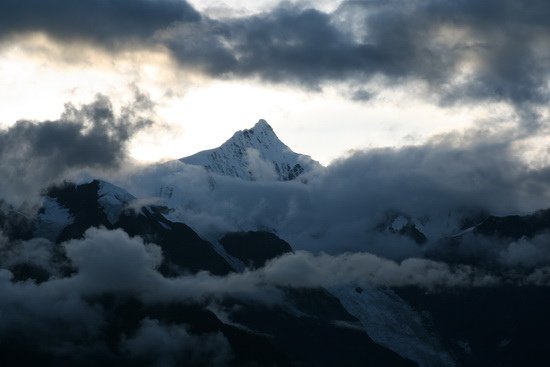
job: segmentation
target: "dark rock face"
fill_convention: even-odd
[[[486,366],[548,366],[549,361],[548,350],[550,343],[548,332],[550,325],[550,315],[547,311],[550,307],[550,287],[527,287],[500,286],[493,287],[458,289],[434,292],[429,292],[416,288],[408,288],[396,289],[397,293],[425,317],[426,324],[431,326],[432,332],[438,335],[445,346],[459,366],[481,367]]]
[[[486,216],[457,235],[441,238],[427,251],[426,256],[433,259],[455,264],[462,263],[485,267],[498,268],[503,265],[498,260],[498,252],[506,248],[511,242],[523,239],[531,239],[539,235],[547,234],[550,230],[550,209],[545,209],[531,214],[523,215],[497,216]]]
[[[400,214],[389,214],[382,222],[374,228],[379,231],[401,236],[406,237],[412,240],[419,245],[424,244],[428,242],[428,238],[419,230],[412,219],[408,215]],[[398,228],[394,228],[393,223],[396,220],[402,220],[404,223],[400,226]]]
[[[40,341],[30,340],[23,335],[18,335],[0,344],[0,360],[4,366],[114,366],[149,366],[156,365],[156,361],[151,357],[145,356],[138,357],[125,355],[120,349],[122,340],[136,335],[142,321],[146,319],[153,320],[161,325],[174,325],[183,326],[193,336],[199,338],[218,334],[227,340],[232,352],[222,364],[229,366],[293,366],[284,351],[277,347],[268,336],[256,334],[222,322],[216,315],[199,304],[174,303],[167,305],[145,305],[133,298],[106,296],[88,301],[95,306],[102,309],[109,318],[99,337],[106,345],[100,352],[82,355],[62,353],[54,353],[35,344]],[[203,356],[195,357],[183,354],[173,362],[177,365],[194,367],[209,366],[212,360]],[[83,344],[95,342],[92,340],[80,340]],[[190,346],[181,345],[182,351]]]
[[[338,300],[323,289],[285,289],[286,296],[284,305],[273,307],[257,304],[244,303],[231,315],[234,321],[260,333],[272,336],[273,344],[285,352],[293,366],[415,366],[416,364],[399,356],[395,353],[379,346],[363,331],[357,319],[347,313]]]
[[[204,240],[186,224],[172,222],[163,217],[157,208],[142,208],[140,213],[124,212],[115,225],[122,229],[131,236],[140,236],[147,242],[152,242],[160,246],[163,252],[164,261],[159,271],[166,275],[175,275],[182,270],[194,273],[205,270],[217,275],[225,275],[232,270],[231,266],[215,251],[210,243]]]
[[[277,174],[283,182],[284,181],[288,181],[293,180],[303,173],[304,173],[305,169],[300,164],[296,164],[292,167],[288,164],[281,164],[281,166],[280,167],[278,163],[275,163],[274,167]]]
[[[503,216],[505,217],[490,216],[474,228],[475,234],[480,234],[486,236],[491,236],[503,238],[508,238],[516,240],[524,236],[529,238],[534,236],[539,233],[546,231],[550,229],[550,209],[538,211],[532,214],[520,216],[521,215]]]
[[[63,185],[50,188],[46,195],[57,200],[59,204],[68,209],[74,218],[73,223],[64,228],[55,241],[59,243],[71,239],[75,239],[82,238],[87,229],[93,227],[105,226],[107,228],[112,229],[113,227],[108,220],[98,201],[99,181],[95,180],[88,184],[76,185],[72,183],[64,183]]]
[[[229,233],[222,237],[219,242],[230,255],[236,257],[251,268],[257,268],[261,267],[269,260],[280,256],[286,253],[292,252],[292,248],[289,244],[272,233],[263,231],[251,231],[247,232],[237,232]]]

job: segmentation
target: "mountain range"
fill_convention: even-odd
[[[237,366],[513,366],[521,365],[544,366],[549,362],[546,331],[550,323],[550,315],[545,311],[550,305],[550,291],[543,287],[517,287],[461,288],[436,292],[413,286],[394,288],[350,286],[320,287],[280,287],[282,300],[272,305],[241,297],[228,297],[213,304],[201,299],[190,302],[174,301],[167,304],[146,303],[130,296],[90,298],[86,300],[110,315],[114,321],[105,325],[101,332],[107,342],[104,347],[109,353],[80,357],[45,351],[24,336],[0,344],[0,359],[9,365],[151,365],[147,357],[139,360],[125,358],[121,350],[122,341],[135,333],[143,319],[157,320],[161,324],[186,324],[192,335],[205,336],[216,332],[228,341],[232,351],[225,364]],[[188,212],[195,210],[187,201],[183,211],[177,211],[182,201],[175,193],[179,189],[168,177],[185,173],[188,165],[200,169],[211,178],[212,186],[204,189],[211,194],[220,180],[243,180],[248,184],[307,185],[306,175],[324,168],[308,156],[295,153],[280,140],[266,121],[260,120],[254,127],[237,132],[219,148],[203,151],[156,169],[168,169],[169,176],[138,176],[128,187],[143,187],[156,193],[159,200],[149,201],[125,188],[97,179],[76,183],[69,182],[51,187],[44,193],[42,207],[36,216],[25,216],[8,207],[0,209],[0,228],[12,243],[42,238],[51,242],[56,266],[49,268],[27,256],[1,265],[13,273],[13,281],[43,283],[56,278],[70,277],[75,271],[63,249],[66,243],[84,238],[91,227],[113,231],[121,230],[131,237],[140,237],[144,243],[160,246],[163,256],[157,271],[167,279],[208,273],[218,277],[248,273],[269,265],[271,260],[298,251],[294,244],[280,237],[278,228],[247,228],[244,224],[241,230],[217,231],[217,238],[205,238],[186,221]],[[512,241],[534,237],[550,229],[549,213],[545,210],[527,215],[499,216],[492,215],[476,216],[440,236],[435,236],[425,231],[426,221],[405,213],[388,212],[374,227],[365,230],[411,241],[433,259],[453,256],[452,261],[473,265],[478,264],[459,252],[472,234],[489,241],[505,239]],[[297,269],[295,277],[305,276],[306,269]],[[190,366],[203,363],[188,361]]]

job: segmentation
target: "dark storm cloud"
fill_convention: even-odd
[[[515,0],[403,1],[347,1],[332,13],[283,5],[269,12],[243,18],[216,21],[205,19],[199,25],[174,27],[164,41],[184,66],[200,61],[202,69],[213,74],[234,77],[256,76],[272,82],[289,82],[312,88],[318,88],[327,82],[342,81],[364,82],[378,76],[383,77],[389,86],[408,81],[425,81],[442,103],[488,100],[502,100],[519,105],[527,103],[546,103],[549,97],[548,82],[550,71],[550,26],[547,20],[550,15],[550,4],[544,0],[524,2]]]
[[[153,104],[147,97],[137,92],[135,101],[122,109],[119,115],[116,114],[110,101],[106,96],[98,95],[94,102],[77,108],[71,104],[66,104],[64,112],[58,120],[41,122],[33,121],[19,121],[5,130],[0,130],[0,173],[4,179],[0,182],[0,193],[2,198],[18,202],[24,199],[32,200],[37,192],[72,170],[89,168],[94,169],[115,169],[127,156],[126,146],[130,138],[138,131],[152,124],[148,116]]]
[[[376,94],[372,92],[367,90],[362,89],[353,90],[350,94],[351,99],[357,101],[365,102],[371,100],[375,95]]]
[[[170,31],[165,41],[174,54],[184,65],[196,59],[204,59],[206,63],[206,71],[220,75],[235,76],[257,76],[272,82],[295,82],[314,89],[327,80],[336,80],[360,74],[372,74],[376,70],[362,69],[372,64],[379,64],[389,60],[374,47],[367,44],[355,44],[349,35],[339,30],[331,24],[331,16],[314,9],[303,9],[287,6],[282,6],[268,13],[232,20],[215,21],[206,19],[201,25],[201,29],[194,32],[189,29],[196,25],[183,25]],[[224,54],[224,58],[210,58],[209,54]],[[187,48],[190,43],[199,45],[191,49]]]
[[[357,85],[373,81],[384,86],[396,86],[408,82],[423,81],[429,88],[429,94],[442,103],[478,102],[487,100],[510,102],[528,111],[532,104],[543,104],[549,101],[548,79],[550,72],[550,26],[547,20],[550,16],[550,6],[547,0],[495,0],[365,1],[345,1],[332,13],[286,3],[268,11],[245,17],[212,19],[201,15],[184,1],[168,0],[103,0],[71,1],[9,0],[0,2],[0,34],[8,35],[40,30],[60,40],[84,40],[116,50],[130,40],[133,46],[150,47],[156,44],[166,46],[183,67],[200,70],[215,77],[257,77],[270,82],[289,83],[314,90],[332,82],[347,82]],[[363,101],[367,95],[351,95]]]
[[[158,30],[178,21],[197,21],[201,16],[183,0],[82,0],[78,1],[66,0],[5,0],[0,3],[0,36],[8,36],[19,33],[34,32],[44,32],[58,39],[65,40],[83,40],[90,41],[103,46],[121,45],[122,42],[131,41],[142,42]]]

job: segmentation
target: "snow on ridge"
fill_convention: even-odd
[[[249,180],[291,180],[306,172],[322,166],[307,155],[295,153],[279,139],[272,128],[265,120],[261,119],[250,129],[238,131],[228,140],[218,148],[203,151],[179,160],[185,163],[204,167],[210,172],[222,175],[238,177]]]
[[[415,361],[421,367],[433,367],[438,366],[453,367],[457,365],[451,357],[443,348],[440,342],[434,334],[430,332],[423,320],[421,315],[391,290],[378,289],[373,287],[361,288],[350,286],[334,287],[328,290],[338,298],[347,312],[359,319],[369,337],[378,344],[384,346],[405,358]]]
[[[74,218],[68,209],[61,205],[56,199],[49,197],[43,197],[42,209],[37,218],[38,224],[35,236],[54,240],[64,228],[74,222]]]
[[[391,228],[395,231],[399,231],[403,229],[409,222],[407,218],[401,215],[399,215],[393,220],[391,224]]]
[[[120,215],[126,206],[128,204],[136,199],[133,195],[129,194],[126,190],[105,181],[99,181],[98,202],[103,209],[110,223],[113,224],[117,221]]]

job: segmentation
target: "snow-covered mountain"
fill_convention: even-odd
[[[292,180],[304,173],[322,167],[319,163],[309,156],[295,153],[279,139],[272,128],[265,120],[261,119],[252,128],[236,132],[233,136],[218,148],[202,151],[190,156],[179,159],[185,163],[204,167],[210,172],[222,175],[238,177],[249,180],[268,180],[272,179],[284,181]]]

